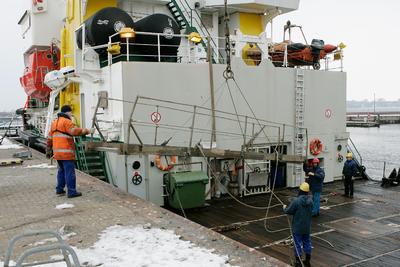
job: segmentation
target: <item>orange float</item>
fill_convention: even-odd
[[[310,145],[310,153],[315,156],[320,154],[321,153],[323,149],[323,145],[321,141],[317,138],[315,138],[311,140]]]
[[[159,154],[155,156],[155,163],[156,167],[162,171],[169,171],[175,166],[173,165],[177,163],[177,156],[170,156],[170,163],[167,165],[163,165],[161,162],[161,157]]]

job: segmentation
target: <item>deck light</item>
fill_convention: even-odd
[[[121,52],[121,46],[118,44],[113,44],[111,47],[107,48],[107,52],[111,54],[112,55],[119,55]]]
[[[119,34],[121,38],[135,38],[136,34],[133,28],[127,27],[125,27],[120,30]]]
[[[188,39],[192,42],[196,44],[200,43],[202,40],[202,38],[198,32],[191,32],[188,37]]]

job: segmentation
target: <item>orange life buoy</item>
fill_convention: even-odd
[[[175,156],[170,156],[170,161],[168,165],[163,165],[161,162],[161,157],[158,153],[155,157],[155,163],[156,167],[162,171],[168,171],[172,169],[176,163],[177,161],[177,157]]]
[[[310,153],[315,156],[321,153],[323,149],[323,145],[321,141],[317,138],[313,139],[312,139],[310,143]]]

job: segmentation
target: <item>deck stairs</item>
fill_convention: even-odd
[[[104,152],[96,151],[86,151],[83,142],[83,137],[74,137],[76,149],[76,160],[77,168],[82,171],[90,175],[98,178],[101,180],[108,182],[108,177],[106,169],[106,158]]]
[[[185,29],[188,34],[192,32],[197,32],[204,36],[211,36],[210,32],[207,29],[202,20],[200,15],[197,10],[191,7],[189,3],[185,0],[171,0],[167,5],[168,8],[173,16],[180,26],[181,29]],[[210,45],[212,49],[212,57],[213,63],[220,62],[223,58],[222,54],[220,53],[217,45],[214,39],[211,38]],[[201,42],[203,48],[207,53],[207,44],[203,39]]]
[[[358,176],[359,177],[366,179],[372,180],[370,176],[366,173],[366,169],[364,165],[363,166],[363,161],[361,153],[358,150],[352,139],[349,136],[347,147],[347,151],[352,153],[353,155],[353,159],[356,163],[359,171]]]

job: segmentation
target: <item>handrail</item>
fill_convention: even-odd
[[[362,165],[362,158],[361,154],[358,150],[351,138],[349,136],[349,140],[352,145],[354,149],[354,150],[357,154],[360,159],[360,165]],[[351,148],[351,147],[349,147],[351,151],[352,150],[353,151]]]
[[[217,51],[216,51],[218,47],[204,23],[196,9],[191,8],[187,1],[185,0],[179,0],[180,3],[185,12],[189,15],[189,13],[192,21],[194,19],[199,26],[203,36],[209,36],[213,47],[213,54],[215,54],[215,56],[223,57],[219,50]],[[193,28],[193,24],[191,22],[189,27]],[[174,4],[178,4],[175,2],[177,1],[173,0],[171,1],[176,3]],[[186,4],[187,8],[184,6],[183,2]],[[197,16],[193,17],[193,12]],[[185,17],[186,22],[188,22]],[[186,9],[188,8],[190,11]]]

